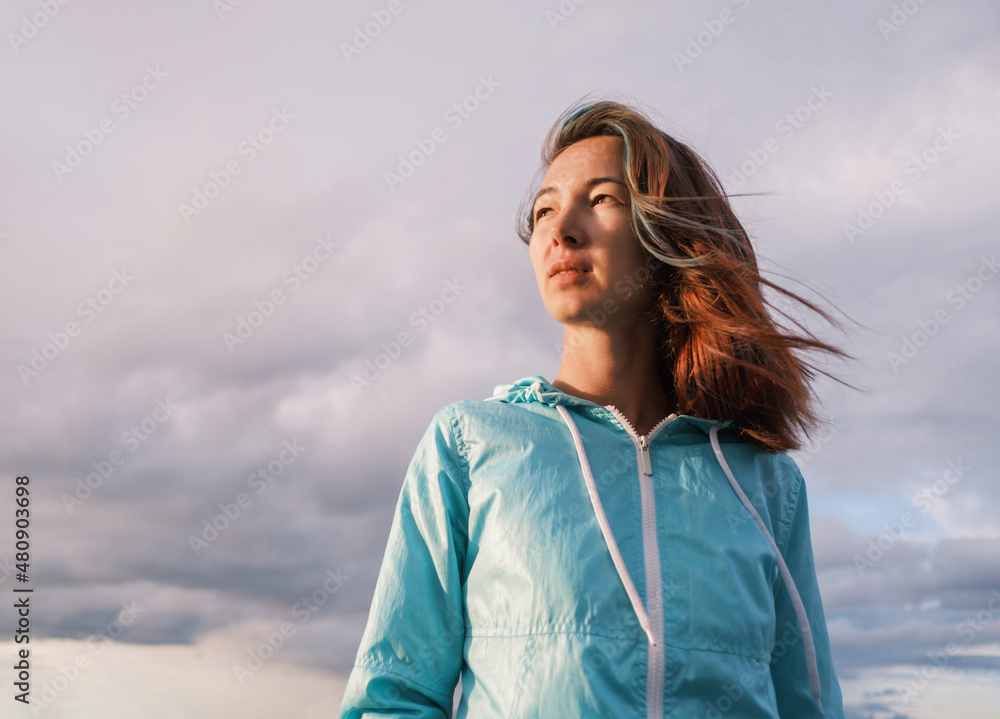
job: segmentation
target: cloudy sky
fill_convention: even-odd
[[[830,429],[798,457],[809,485],[814,542],[835,659],[851,718],[993,717],[1000,700],[1000,552],[997,352],[1000,323],[996,168],[1000,163],[1000,10],[986,0],[812,3],[723,0],[701,3],[379,1],[342,3],[185,0],[151,3],[12,0],[0,8],[0,183],[0,302],[0,470],[3,476],[0,582],[4,667],[14,657],[14,476],[31,476],[32,698],[48,717],[334,717],[365,623],[403,472],[434,411],[455,400],[487,398],[495,385],[558,370],[561,328],[544,312],[525,248],[514,234],[514,214],[537,169],[542,138],[561,111],[586,96],[633,101],[711,162],[734,198],[770,276],[798,292],[820,294],[848,318],[849,333],[826,332],[858,360],[831,368],[861,391],[825,380],[816,385]],[[406,329],[414,340],[365,384],[351,381]],[[6,678],[0,716],[25,717]]]

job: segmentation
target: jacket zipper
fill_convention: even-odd
[[[674,413],[662,420],[646,435],[638,436],[634,428],[625,416],[614,405],[607,405],[608,409],[617,417],[631,437],[639,455],[639,481],[642,510],[644,556],[647,582],[647,610],[654,639],[650,643],[647,677],[647,717],[660,719],[663,715],[663,703],[665,656],[663,644],[664,620],[662,597],[662,584],[658,537],[656,532],[655,499],[652,483],[652,470],[648,442],[668,423],[678,416]]]
[[[645,476],[652,476],[651,462],[648,449],[648,444],[645,436],[640,436],[639,439],[642,471]]]

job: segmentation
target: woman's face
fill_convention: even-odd
[[[645,267],[647,255],[631,230],[629,198],[622,173],[623,140],[619,137],[597,136],[577,142],[564,149],[549,166],[533,206],[534,228],[529,244],[529,253],[544,304],[553,318],[564,324],[586,324],[597,326],[635,322],[648,301],[648,296],[637,285],[649,275]]]

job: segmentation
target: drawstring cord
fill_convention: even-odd
[[[623,583],[639,622],[647,636],[651,646],[657,646],[651,628],[649,618],[636,588],[628,572],[604,511],[597,491],[596,486],[578,429],[564,406],[556,404],[556,409],[560,412],[572,435],[586,483],[599,525],[619,575]]]
[[[811,693],[817,703],[819,714],[825,715],[821,701],[821,690],[813,640],[807,614],[790,572],[773,538],[767,529],[759,514],[737,482],[723,455],[717,436],[718,428],[714,426],[710,428],[710,440],[717,459],[725,474],[733,490],[764,535],[775,555],[781,575],[791,597],[803,636],[810,681]]]

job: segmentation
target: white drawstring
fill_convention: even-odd
[[[629,597],[642,629],[645,631],[651,646],[656,646],[648,616],[637,591],[627,570],[602,506],[586,454],[584,450],[580,434],[568,411],[561,405],[556,405],[556,409],[560,412],[572,435],[588,490],[599,525],[619,575]]]
[[[812,695],[815,699],[821,716],[825,714],[821,700],[821,690],[813,640],[807,614],[789,570],[774,540],[757,511],[737,482],[723,455],[717,436],[719,429],[713,425],[710,429],[710,440],[717,459],[733,489],[764,535],[775,555],[781,575],[790,594],[801,629],[804,641]]]

